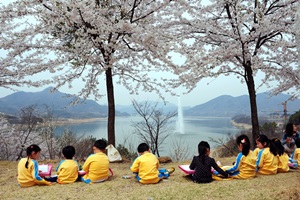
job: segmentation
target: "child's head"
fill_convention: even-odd
[[[106,141],[102,139],[100,139],[94,142],[96,143],[94,143],[93,148],[94,152],[98,150],[102,151],[103,152],[104,152],[107,145]]]
[[[300,138],[297,138],[295,141],[295,143],[298,149],[299,147],[300,149]]]
[[[26,151],[27,157],[27,161],[25,165],[26,168],[28,168],[28,162],[29,158],[36,160],[39,158],[41,149],[40,148],[38,145],[34,144],[30,145],[29,147],[27,147]]]
[[[256,140],[257,147],[260,149],[262,149],[266,147],[269,147],[270,141],[266,135],[261,134],[261,136],[260,134]]]
[[[287,136],[288,137],[292,137],[294,133],[297,129],[296,125],[293,123],[289,123],[286,125],[285,132]]]
[[[277,138],[275,138],[271,140],[270,147],[270,151],[271,149],[271,148],[273,145],[276,150],[276,153],[280,156],[284,154],[284,149],[283,145],[282,145],[280,140]]]
[[[199,156],[205,155],[209,156],[210,151],[210,147],[209,143],[205,141],[201,141],[198,145],[198,148]]]
[[[247,156],[250,150],[250,142],[249,138],[245,135],[241,135],[237,137],[236,142],[240,151],[241,151],[243,155]]]
[[[62,153],[66,159],[72,159],[74,157],[75,153],[75,148],[72,146],[67,146],[62,149]]]
[[[139,145],[137,149],[139,154],[140,152],[140,154],[146,151],[150,151],[148,150],[150,149],[148,144],[144,143],[143,143],[139,144]]]

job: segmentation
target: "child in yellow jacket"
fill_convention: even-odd
[[[293,153],[292,153],[290,161],[291,161],[293,165],[292,164],[293,168],[298,168],[300,164],[300,138],[299,138],[295,140],[295,143],[296,147]]]
[[[145,143],[141,143],[138,147],[138,152],[140,155],[139,157],[135,159],[135,160],[130,168],[132,172],[137,173],[136,177],[139,182],[145,184],[157,183],[163,178],[160,174],[158,170],[159,166],[159,161],[155,155],[150,152],[150,150],[149,146]]]
[[[108,157],[105,153],[105,149],[107,145],[106,141],[102,140],[98,140],[94,143],[93,148],[94,154],[91,154],[87,159],[82,167],[82,169],[86,174],[80,179],[84,182],[88,184],[100,182],[102,182],[108,179],[109,177],[109,161]]]
[[[266,135],[260,135],[256,140],[257,147],[261,150],[258,152],[256,164],[257,169],[257,173],[262,174],[268,175],[271,174],[276,174],[278,169],[278,160],[277,156],[276,149],[270,142],[270,141]]]
[[[277,157],[278,161],[278,168],[277,172],[288,172],[290,168],[289,167],[288,162],[289,164],[289,157],[287,153],[285,153],[285,151],[284,147],[279,139],[276,138],[271,140],[271,144],[272,142],[276,148]]]
[[[27,158],[23,158],[19,161],[18,166],[18,175],[17,179],[20,186],[23,187],[28,187],[36,185],[51,185],[51,182],[49,182],[39,176],[38,162],[36,160],[39,158],[41,150],[39,146],[34,144],[33,144],[26,148]]]
[[[227,170],[224,166],[223,170],[226,169],[226,172],[229,173],[232,178],[241,179],[253,178],[256,174],[256,156],[254,152],[250,150],[250,142],[249,138],[245,135],[241,135],[237,137],[236,141],[240,152],[237,157],[234,166],[233,166],[229,168],[227,166]]]

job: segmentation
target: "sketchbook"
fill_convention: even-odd
[[[47,176],[51,176],[52,168],[52,164],[42,164],[44,165],[39,165],[38,168],[39,172],[39,176],[43,177]]]
[[[191,170],[189,167],[189,165],[180,165],[178,166],[180,170],[181,169],[185,174],[194,174],[195,172],[195,170]]]

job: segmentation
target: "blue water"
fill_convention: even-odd
[[[200,141],[204,140],[210,142],[211,148],[216,147],[214,143],[209,141],[209,138],[219,139],[220,138],[226,138],[228,133],[235,134],[241,130],[233,126],[230,122],[230,118],[212,117],[185,117],[183,121],[184,125],[184,134],[176,130],[177,124],[176,126],[177,120],[175,118],[169,122],[168,126],[168,130],[170,130],[171,134],[164,142],[161,147],[161,156],[168,155],[173,148],[176,141],[180,145],[188,146],[190,151],[193,155],[197,154],[197,146]],[[97,121],[85,123],[68,125],[59,127],[55,130],[56,134],[61,134],[65,128],[67,128],[78,136],[92,136],[98,139],[103,138],[107,139],[107,119]],[[132,126],[133,122],[141,121],[141,118],[137,117],[117,117],[116,120],[115,130],[116,138],[116,144],[123,144],[126,139],[126,145],[130,145],[135,149],[140,142],[139,137],[133,133],[134,127]]]

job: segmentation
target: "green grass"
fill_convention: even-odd
[[[63,200],[80,199],[100,199],[119,200],[129,199],[133,200],[162,199],[181,199],[185,200],[194,199],[224,199],[233,200],[240,199],[244,200],[251,199],[282,200],[287,199],[292,200],[296,200],[300,199],[300,170],[292,170],[287,173],[282,173],[275,175],[264,176],[260,175],[252,179],[246,180],[215,181],[208,184],[196,184],[187,179],[181,170],[177,166],[180,164],[189,164],[189,161],[180,163],[171,163],[160,165],[165,168],[176,167],[175,171],[170,177],[157,184],[147,185],[143,185],[137,182],[134,178],[130,179],[122,179],[122,175],[131,175],[129,168],[132,163],[111,163],[110,166],[113,170],[115,175],[107,182],[90,185],[80,182],[65,185],[55,184],[51,186],[36,186],[28,188],[20,188],[17,183],[17,162],[0,161],[0,199],[10,199],[15,200],[20,199],[24,200],[39,199],[51,200],[59,199]],[[235,158],[227,158],[223,159],[219,159],[223,164],[227,165],[233,162]],[[51,161],[55,168],[58,163],[57,161]]]

